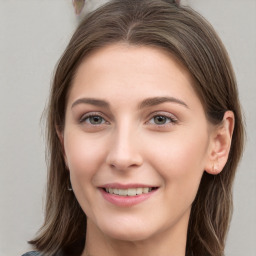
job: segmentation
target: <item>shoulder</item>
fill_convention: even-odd
[[[34,251],[30,251],[32,252],[28,252],[22,255],[23,256],[44,256],[38,252]]]

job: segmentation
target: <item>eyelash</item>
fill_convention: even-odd
[[[164,113],[165,114],[159,113],[154,113],[146,123],[147,124],[154,126],[156,125],[156,126],[160,128],[169,125],[173,125],[177,124],[178,121],[177,118],[172,115]],[[110,123],[107,121],[106,120],[101,113],[89,113],[84,115],[79,119],[79,123],[89,123],[85,121],[89,120],[91,118],[101,118],[104,123],[96,124],[92,124],[90,121],[89,124],[93,126],[98,126],[108,124]],[[162,118],[166,121],[168,121],[167,123],[161,124],[151,123],[151,120],[155,120],[153,119],[158,118],[160,117]]]

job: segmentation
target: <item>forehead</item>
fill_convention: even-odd
[[[136,45],[131,44],[123,42],[114,43],[95,50],[88,54],[84,59],[78,68],[75,77],[77,80],[77,75],[82,68],[84,72],[84,70],[89,67],[103,71],[108,69],[112,67],[120,69],[126,71],[133,68],[136,72],[137,76],[141,70],[146,71],[149,69],[155,68],[159,73],[162,66],[169,66],[169,68],[179,70],[186,76],[186,78],[191,80],[191,84],[193,81],[192,77],[190,73],[187,69],[175,55],[163,48],[158,47],[154,46]]]
[[[118,44],[109,45],[95,51],[85,58],[78,68],[71,87],[69,98],[72,101],[81,96],[105,98],[105,97],[124,98],[130,97],[132,98],[162,96],[182,97],[190,100],[193,98],[199,100],[192,86],[193,80],[190,74],[184,66],[171,54],[165,50],[156,47],[146,46],[136,46],[123,43],[116,43]]]

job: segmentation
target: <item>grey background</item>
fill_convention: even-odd
[[[43,219],[44,190],[46,178],[46,168],[44,158],[44,142],[42,125],[40,121],[41,115],[46,103],[50,84],[54,68],[56,63],[80,19],[74,13],[71,0],[0,0],[0,256],[20,255],[29,248],[25,241],[31,239],[42,223]],[[234,214],[227,243],[226,256],[256,256],[256,157],[255,153],[256,135],[255,129],[256,123],[256,0],[183,0],[188,4],[205,16],[213,25],[219,34],[227,48],[236,73],[239,86],[240,96],[247,122],[247,140],[246,149],[236,177],[234,192]],[[87,0],[84,12],[95,8],[105,0]]]

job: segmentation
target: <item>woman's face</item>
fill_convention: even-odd
[[[68,97],[65,125],[63,139],[66,162],[69,168],[73,190],[78,201],[88,218],[88,227],[108,237],[132,241],[142,240],[163,234],[169,234],[186,233],[191,206],[197,192],[201,177],[209,160],[212,128],[208,123],[201,103],[192,87],[192,81],[188,73],[171,55],[164,51],[156,48],[143,46],[133,46],[121,43],[105,47],[93,53],[85,59],[78,69]]]

